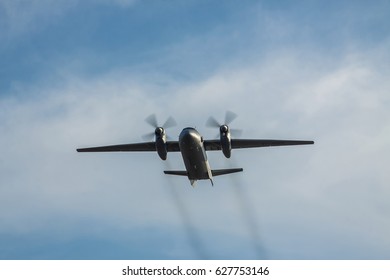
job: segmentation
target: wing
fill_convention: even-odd
[[[231,139],[231,145],[232,149],[247,148],[265,147],[274,146],[280,146],[299,145],[303,145],[314,144],[314,141],[300,140],[283,140],[261,139]],[[205,140],[204,145],[206,150],[221,150],[220,140]]]
[[[77,149],[77,152],[133,152],[152,151],[156,151],[156,147],[155,142],[142,142],[144,143],[124,144],[117,145],[103,146],[95,147],[81,148]],[[166,143],[167,147],[167,151],[170,152],[175,152],[180,151],[178,141],[169,141]]]
[[[263,147],[276,146],[282,146],[299,145],[303,145],[314,144],[314,141],[300,140],[283,140],[261,139],[232,139],[231,141],[232,149],[245,148]]]

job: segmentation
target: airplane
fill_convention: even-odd
[[[211,169],[207,157],[206,151],[216,151],[221,150],[226,158],[230,158],[232,149],[295,145],[303,145],[314,144],[314,141],[304,140],[283,140],[261,139],[231,139],[231,133],[239,134],[240,130],[230,129],[228,125],[238,116],[234,112],[227,111],[225,117],[225,123],[221,124],[211,116],[205,124],[210,127],[219,127],[219,139],[213,140],[204,140],[200,133],[194,127],[187,127],[182,130],[177,141],[167,141],[167,137],[165,129],[177,125],[172,117],[168,118],[163,126],[159,126],[155,114],[151,115],[144,120],[155,128],[154,133],[147,134],[144,138],[154,135],[155,141],[149,142],[135,143],[105,146],[82,148],[78,148],[76,152],[142,152],[147,151],[156,152],[162,160],[166,160],[168,152],[180,152],[184,161],[185,170],[170,170],[164,171],[165,174],[170,175],[187,176],[193,188],[197,180],[210,180],[213,187],[213,177],[233,173],[242,172],[244,168],[216,169]]]

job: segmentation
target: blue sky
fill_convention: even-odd
[[[63,1],[0,1],[0,179],[0,259],[376,259],[390,259],[389,153],[390,129],[390,53],[390,3],[386,1],[207,1],[139,1],[135,0]],[[141,137],[152,129],[143,121],[150,113],[156,113],[161,123],[171,115],[179,124],[167,132],[175,139],[183,127],[194,126],[207,138],[213,138],[217,132],[204,126],[210,114],[222,120],[227,109],[239,114],[231,128],[243,128],[243,138],[313,139],[317,144],[306,147],[288,147],[233,151],[230,161],[217,152],[208,154],[212,168],[243,167],[244,173],[214,178],[215,187],[202,180],[193,190],[186,178],[163,176],[163,169],[184,169],[180,154],[168,154],[168,162],[162,162],[155,153],[111,154],[76,154],[76,147],[143,141]]]

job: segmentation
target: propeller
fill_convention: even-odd
[[[207,127],[218,128],[226,132],[228,129],[228,125],[235,120],[238,116],[238,115],[231,111],[226,111],[225,116],[224,124],[222,124],[219,122],[213,117],[212,116],[207,120],[206,125]],[[234,135],[237,137],[238,137],[242,134],[242,130],[240,129],[229,129],[232,135]]]
[[[155,131],[144,135],[141,137],[145,140],[148,140],[153,139],[154,135],[158,134],[162,134],[165,130],[166,128],[170,128],[176,126],[177,124],[175,120],[171,117],[168,118],[162,126],[159,126],[158,123],[157,119],[155,114],[152,114],[146,118],[145,121],[154,128],[155,128]]]

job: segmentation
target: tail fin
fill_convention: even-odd
[[[224,175],[232,173],[241,172],[243,171],[243,168],[233,168],[231,169],[224,169],[212,170],[212,174],[213,176],[217,176]]]

